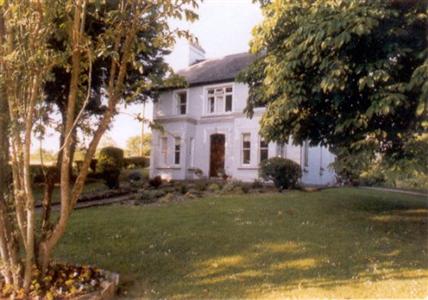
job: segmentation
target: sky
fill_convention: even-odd
[[[221,57],[226,55],[248,51],[252,28],[262,21],[261,11],[258,5],[249,0],[204,0],[197,11],[200,19],[192,23],[172,21],[171,25],[177,25],[184,29],[190,30],[198,39],[200,44],[206,53],[206,58],[214,58]],[[116,116],[110,130],[105,134],[115,142],[116,146],[126,148],[126,142],[130,137],[141,134],[142,129],[140,124],[132,115],[143,112],[143,104],[119,108],[120,113]],[[188,65],[188,56],[183,54],[188,46],[186,41],[178,40],[171,54],[165,59],[175,71],[184,68]],[[58,150],[58,138],[51,132],[44,143],[43,147],[50,150]],[[149,102],[144,109],[146,118],[151,118],[153,105]],[[146,125],[145,132],[149,131]]]

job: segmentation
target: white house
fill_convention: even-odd
[[[159,175],[166,179],[196,179],[195,169],[200,169],[205,177],[217,177],[224,174],[243,181],[252,181],[258,177],[258,165],[261,160],[272,157],[279,156],[293,160],[300,164],[303,172],[302,183],[314,185],[326,185],[335,183],[335,174],[327,167],[335,158],[326,147],[310,147],[307,142],[301,146],[296,146],[291,143],[282,145],[274,143],[266,143],[259,135],[259,121],[265,108],[256,108],[253,118],[249,119],[243,112],[248,98],[248,87],[244,84],[235,81],[236,75],[254,60],[254,56],[247,53],[236,54],[217,59],[205,59],[203,49],[196,45],[191,45],[189,53],[189,67],[179,72],[188,82],[188,88],[163,91],[154,106],[153,119],[163,125],[164,131],[153,131],[150,177]]]

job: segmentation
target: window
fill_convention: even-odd
[[[264,160],[268,159],[268,144],[262,137],[260,140],[259,151],[260,149],[260,162],[264,161]]]
[[[180,92],[176,94],[176,98],[177,108],[176,110],[178,115],[185,115],[187,112],[187,93],[185,92]]]
[[[175,165],[179,165],[180,164],[180,160],[181,144],[181,139],[180,137],[176,137],[175,139],[174,154],[174,163]]]
[[[251,135],[248,133],[244,133],[242,136],[242,164],[246,165],[250,164],[251,160]]]
[[[232,111],[232,95],[226,95],[226,98],[225,111],[228,112]]]
[[[233,100],[233,87],[223,87],[221,88],[211,88],[207,90],[208,97],[207,110],[207,114],[215,114],[228,112],[232,112]]]
[[[309,155],[309,145],[308,141],[305,141],[303,147],[303,165],[306,167],[308,167]]]
[[[208,112],[210,113],[214,113],[215,111],[215,98],[213,97],[209,97]]]
[[[163,164],[167,164],[168,162],[168,145],[167,141],[168,141],[167,137],[161,137],[161,152],[162,162]]]

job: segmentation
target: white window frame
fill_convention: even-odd
[[[259,164],[262,161],[261,156],[262,158],[261,152],[262,154],[262,150],[266,150],[267,151],[267,155],[266,159],[269,159],[269,143],[266,142],[266,147],[262,147],[261,143],[264,141],[263,137],[259,136],[258,145],[258,158]]]
[[[174,105],[173,110],[175,115],[186,115],[188,114],[189,102],[189,94],[188,89],[181,89],[173,92],[173,103]],[[181,94],[185,94],[186,96],[185,110],[185,114],[182,114],[180,109],[182,105],[181,106],[179,95]]]
[[[179,136],[175,136],[174,139],[174,149],[173,154],[174,152],[173,163],[176,167],[177,166],[181,165],[182,159],[182,154],[181,156],[182,148],[182,138]],[[178,153],[178,164],[176,159]],[[178,146],[178,151],[177,149]],[[178,140],[178,144],[177,142]]]
[[[227,84],[208,86],[205,87],[204,98],[204,115],[215,115],[228,114],[232,113],[234,108],[235,90],[235,86],[232,82],[231,84]],[[226,100],[227,96],[231,96],[231,107],[229,111],[226,111]],[[211,112],[210,98],[214,98],[214,110],[215,111]],[[219,106],[218,103],[222,97],[223,104],[221,110],[218,109]],[[209,90],[214,90],[214,94],[209,94]],[[226,92],[228,88],[232,89],[230,92]],[[216,93],[216,90],[222,89]]]
[[[241,153],[241,165],[246,166],[252,165],[251,164],[251,133],[249,132],[242,132],[241,135],[241,145],[240,149]],[[249,148],[244,147],[244,140],[245,136],[249,136],[249,140],[250,144]],[[244,156],[244,151],[249,151],[249,159],[248,163],[245,163],[244,160],[245,154]]]

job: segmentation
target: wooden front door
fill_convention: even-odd
[[[221,134],[213,134],[210,138],[210,174],[209,172],[210,177],[217,177],[221,175],[218,173],[224,172],[225,162],[224,163],[225,157],[225,135]],[[220,174],[223,175],[225,174]]]

